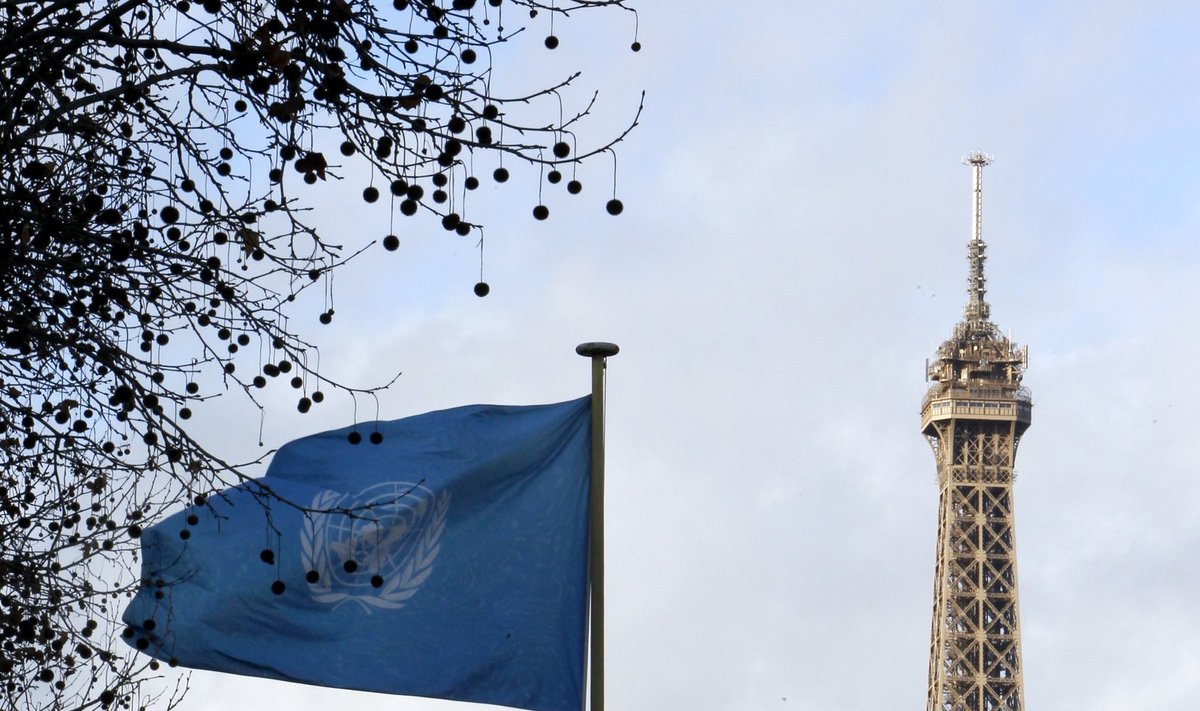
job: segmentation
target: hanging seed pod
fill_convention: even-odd
[[[377,143],[375,153],[376,157],[381,160],[387,159],[391,154],[394,144],[393,139],[388,136],[382,136]]]

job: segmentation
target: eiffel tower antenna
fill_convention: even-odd
[[[972,152],[963,159],[964,164],[972,166],[972,236],[968,246],[968,254],[970,266],[968,281],[968,302],[965,308],[965,315],[968,321],[988,321],[990,309],[986,301],[986,280],[984,269],[986,258],[986,245],[983,240],[982,221],[983,168],[992,162],[992,158],[983,152]]]

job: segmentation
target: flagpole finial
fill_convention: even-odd
[[[607,342],[589,342],[580,344],[576,347],[576,351],[579,355],[592,358],[599,357],[609,357],[615,355],[619,352],[619,347],[615,344]]]

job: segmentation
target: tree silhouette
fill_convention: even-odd
[[[262,2],[135,0],[6,0],[0,30],[0,362],[0,685],[6,709],[79,709],[176,704],[181,690],[143,688],[159,664],[126,654],[117,619],[128,593],[137,587],[136,539],[170,507],[203,507],[209,495],[241,479],[244,463],[231,462],[188,430],[194,409],[230,390],[250,398],[276,380],[293,389],[301,413],[323,402],[327,390],[365,391],[321,377],[309,342],[289,324],[289,307],[306,288],[329,289],[329,275],[365,249],[396,250],[397,237],[344,248],[325,240],[306,218],[306,187],[353,169],[375,176],[361,197],[470,239],[479,228],[459,207],[481,179],[507,181],[503,159],[540,165],[549,183],[562,181],[564,169],[614,147],[636,124],[641,106],[625,130],[584,147],[575,139],[596,97],[564,115],[564,95],[578,74],[524,96],[498,96],[491,87],[498,46],[534,34],[505,17],[548,27],[591,9],[627,9],[624,0],[266,0]],[[319,137],[340,145],[336,155],[318,151]],[[604,208],[616,215],[622,206],[613,194]],[[559,45],[553,33],[541,40],[550,51]],[[571,178],[566,192],[580,194],[582,185]],[[328,324],[335,314],[328,306],[318,318]],[[533,216],[543,220],[549,211],[537,204]]]

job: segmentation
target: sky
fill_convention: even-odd
[[[585,15],[555,26],[562,43],[551,63],[537,41],[505,55],[498,81],[518,89],[579,66],[582,85],[600,90],[592,135],[619,130],[647,91],[643,122],[618,151],[616,192],[626,207],[620,218],[605,214],[614,168],[604,156],[583,168],[583,196],[545,187],[550,220],[532,220],[536,182],[485,183],[472,207],[487,226],[484,270],[492,295],[475,298],[480,256],[472,239],[451,237],[433,222],[400,224],[401,250],[360,260],[335,281],[338,316],[328,329],[311,323],[326,373],[369,385],[404,373],[377,405],[382,420],[473,402],[531,403],[564,400],[588,391],[588,363],[572,351],[579,342],[607,339],[622,349],[609,363],[607,437],[608,707],[625,711],[787,709],[836,711],[923,707],[925,696],[938,494],[933,457],[918,429],[924,362],[962,316],[970,229],[970,171],[959,162],[971,150],[995,156],[984,174],[984,229],[992,320],[1029,350],[1034,423],[1020,445],[1015,491],[1025,695],[1029,708],[1190,711],[1200,696],[1200,527],[1195,360],[1200,348],[1200,300],[1193,285],[1200,266],[1200,6],[1193,2],[654,2],[639,3],[639,53],[630,52],[634,21],[625,13]],[[469,711],[483,706],[323,689],[195,671],[186,709]],[[264,446],[350,422],[355,410],[346,397],[302,418],[282,391],[262,420]],[[393,228],[385,208],[320,195],[317,214],[351,243],[377,239]],[[375,418],[375,403],[359,401],[359,417]],[[361,190],[351,175],[344,194]]]

